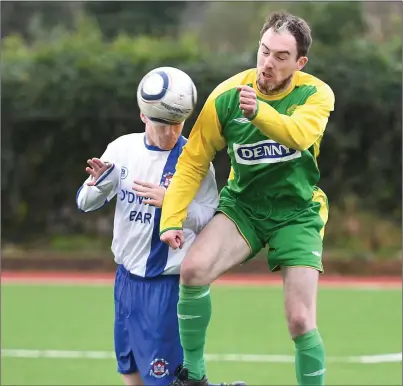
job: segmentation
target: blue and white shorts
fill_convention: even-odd
[[[139,372],[145,385],[149,386],[158,385],[166,385],[175,379],[175,370],[183,361],[183,351],[180,342],[177,313],[177,306],[179,295],[179,275],[163,275],[153,278],[143,278],[132,274],[119,264],[116,274],[114,291],[115,311],[114,336],[115,350],[118,366],[118,372],[122,374],[129,374]]]

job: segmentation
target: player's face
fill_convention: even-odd
[[[156,146],[163,150],[171,150],[175,145],[182,131],[184,123],[173,125],[163,124],[150,121],[150,120],[141,113],[141,120],[145,123],[146,127],[146,136],[148,144],[152,146]]]
[[[295,71],[300,70],[304,67],[308,60],[305,56],[298,58],[296,41],[292,34],[286,31],[280,33],[274,32],[271,28],[264,33],[261,39],[257,56],[257,84],[260,91],[265,94],[271,94],[283,91],[289,84]]]

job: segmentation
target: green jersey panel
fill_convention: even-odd
[[[235,197],[252,206],[259,205],[266,201],[286,200],[292,206],[293,201],[297,206],[307,202],[312,198],[314,187],[318,181],[320,176],[314,152],[314,146],[304,151],[298,151],[277,143],[266,136],[247,119],[243,116],[239,106],[239,92],[235,89],[230,89],[218,97],[215,102],[217,114],[222,127],[222,133],[228,146],[228,152],[233,170],[233,178],[228,181],[228,188]],[[291,116],[296,107],[303,105],[309,97],[316,92],[316,87],[308,85],[296,86],[293,91],[280,100],[269,101],[258,98],[261,103],[266,103],[270,105],[281,114]]]

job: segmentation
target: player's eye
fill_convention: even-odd
[[[286,59],[283,57],[277,57],[278,60],[283,61]]]

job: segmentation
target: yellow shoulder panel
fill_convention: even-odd
[[[239,85],[244,85],[249,84],[254,82],[256,78],[256,68],[252,68],[244,71],[233,76],[224,81],[216,87],[210,95],[209,98],[216,99],[220,95],[231,89],[236,87]]]
[[[300,71],[299,71],[296,85],[299,86],[306,85],[311,86],[315,86],[318,90],[319,93],[323,95],[323,93],[325,93],[327,98],[332,99],[334,99],[333,92],[328,84],[316,77],[310,74]]]

